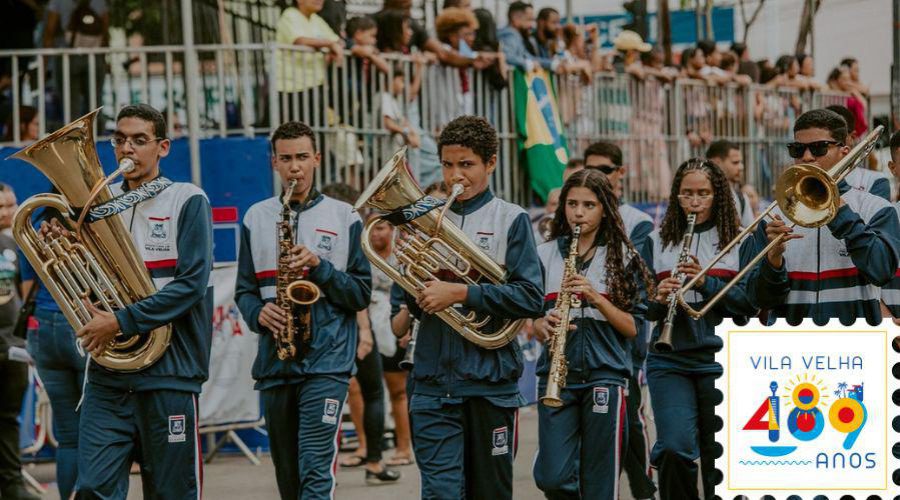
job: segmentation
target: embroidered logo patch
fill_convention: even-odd
[[[494,233],[482,232],[477,232],[475,240],[478,247],[485,251],[490,251],[493,245]]]
[[[327,254],[333,251],[336,241],[337,233],[323,229],[316,228],[315,233],[315,248],[321,253]]]
[[[492,432],[492,455],[495,456],[508,454],[509,450],[508,445],[508,436],[507,427],[503,426],[495,429]]]
[[[149,231],[148,235],[151,242],[160,243],[168,240],[170,232],[169,230],[170,222],[170,218],[168,217],[163,218],[153,217],[148,217]]]
[[[608,413],[609,397],[609,389],[606,387],[593,387],[593,406],[592,411],[595,413]]]
[[[186,442],[185,423],[185,416],[183,415],[168,416],[168,443],[182,442]]]
[[[322,421],[324,423],[333,425],[337,423],[337,419],[340,405],[338,400],[332,399],[325,399]]]

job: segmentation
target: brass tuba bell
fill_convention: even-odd
[[[496,284],[504,283],[507,278],[505,270],[468,239],[464,232],[450,221],[443,219],[443,211],[435,209],[397,227],[404,241],[393,251],[401,267],[395,268],[382,258],[372,249],[369,239],[370,229],[381,221],[382,217],[371,217],[363,231],[361,245],[364,253],[371,263],[379,268],[411,295],[418,296],[427,281],[436,279],[438,271],[449,271],[466,284],[475,284],[482,278]],[[379,172],[356,202],[355,209],[369,207],[384,212],[391,212],[412,205],[423,198],[424,194],[407,171],[405,163],[406,148],[401,148]],[[491,323],[492,317],[477,317],[474,311],[464,315],[452,306],[435,314],[466,339],[482,348],[495,349],[505,346],[516,337],[524,320],[505,320],[501,327],[492,333],[484,333],[480,330]],[[445,210],[452,201],[452,197],[444,205]]]
[[[113,198],[97,156],[93,132],[97,109],[11,156],[29,163],[39,169],[57,188],[62,195],[42,194],[32,196],[21,205],[14,216],[13,233],[15,240],[73,328],[78,330],[93,317],[82,300],[92,301],[98,308],[112,312],[154,294],[157,290],[119,214],[81,225],[78,231],[67,236],[49,235],[45,238],[40,237],[32,226],[32,214],[40,208],[47,207],[58,210],[70,227],[76,226],[73,214],[90,209],[91,199],[103,204]],[[148,332],[144,332],[127,339],[118,334],[101,354],[93,355],[94,361],[107,369],[124,372],[133,372],[147,368],[162,356],[170,343],[172,325],[167,325]]]

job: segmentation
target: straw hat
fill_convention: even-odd
[[[624,30],[615,38],[614,45],[617,50],[624,52],[631,50],[636,50],[640,52],[649,52],[653,47],[649,44],[644,42],[640,35],[634,31]]]

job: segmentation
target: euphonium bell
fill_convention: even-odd
[[[49,235],[45,238],[37,234],[32,225],[32,213],[44,207],[55,209],[63,215],[62,223],[75,227],[74,213],[91,209],[92,202],[103,203],[113,198],[97,156],[93,133],[98,108],[10,157],[29,162],[48,177],[62,195],[44,194],[32,196],[20,206],[14,217],[13,233],[17,243],[73,328],[78,330],[93,317],[82,300],[91,300],[98,308],[113,312],[155,293],[156,289],[142,259],[118,214],[81,225],[75,236]],[[171,336],[171,324],[143,333],[127,339],[117,336],[101,354],[93,355],[94,361],[110,370],[130,372],[146,368],[158,360],[168,347]]]

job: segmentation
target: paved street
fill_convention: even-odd
[[[274,499],[278,499],[273,467],[268,456],[263,454],[261,466],[254,466],[242,456],[223,456],[204,466],[204,497],[208,499]],[[400,468],[404,476],[397,485],[371,487],[365,485],[364,472],[361,468],[341,469],[338,474],[337,498],[364,498],[368,500],[396,500],[417,498],[419,490],[418,469],[414,465]],[[532,479],[531,467],[537,444],[537,413],[535,407],[522,408],[520,415],[520,448],[516,459],[514,471],[514,494],[516,499],[528,500],[543,498]],[[29,465],[28,471],[46,485],[54,481],[54,464]],[[141,499],[140,476],[133,475],[129,499]],[[43,498],[58,499],[54,483]],[[623,485],[621,499],[632,500],[625,480]]]

